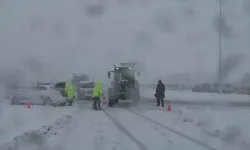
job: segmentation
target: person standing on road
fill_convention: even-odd
[[[68,105],[68,106],[72,106],[74,97],[75,97],[75,90],[74,86],[70,83],[66,82],[65,85],[65,94],[67,95]]]
[[[164,108],[164,104],[165,92],[165,86],[160,79],[159,81],[158,79],[158,84],[157,84],[155,96],[157,100],[157,104],[156,107],[159,107],[161,103],[162,108],[163,106]]]
[[[105,97],[104,96],[102,92],[102,83],[101,81],[97,81],[94,87],[93,92],[93,104],[92,108],[96,110],[98,109],[101,110],[101,106],[100,105],[101,100],[100,98],[101,96]]]

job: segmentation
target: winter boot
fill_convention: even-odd
[[[97,103],[98,109],[101,110],[100,99]]]
[[[69,102],[69,106],[72,106],[73,102],[73,100],[70,100]]]
[[[92,107],[94,110],[97,110],[97,103],[95,99]]]
[[[161,96],[160,100],[162,108],[163,106],[164,108],[164,100]]]
[[[68,100],[65,104],[65,106],[69,106],[69,102]]]

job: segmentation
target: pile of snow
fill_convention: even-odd
[[[16,136],[20,135],[25,132],[30,130],[34,130],[38,128],[47,124],[50,124],[62,116],[65,115],[71,114],[75,108],[71,107],[60,107],[40,106],[33,106],[29,109],[24,106],[11,106],[5,103],[0,103],[1,107],[0,118],[0,133],[1,135],[0,140],[0,144],[10,141]]]
[[[46,125],[37,130],[33,130],[26,132],[23,134],[19,136],[16,136],[12,141],[4,143],[5,144],[0,145],[0,149],[3,150],[22,150],[41,149],[47,149],[51,146],[48,144],[52,141],[51,140],[55,139],[56,136],[61,134],[64,129],[71,123],[72,117],[71,115],[65,115],[56,121],[54,124],[50,125]],[[50,142],[47,141],[50,140]]]
[[[189,91],[183,91],[167,90],[166,93],[166,99],[174,101],[206,101],[213,102],[211,101],[218,102],[250,102],[250,96],[248,95],[230,94],[226,94],[208,93],[201,93]],[[141,91],[141,96],[148,97],[153,97],[155,92],[156,91],[154,91],[150,89],[144,89],[142,90]]]
[[[250,149],[250,132],[249,128],[250,124],[250,110],[245,109],[225,108],[200,108],[190,109],[186,107],[178,110],[177,113],[181,121],[184,122],[191,124],[198,127],[204,132],[210,136],[217,138],[228,143],[235,144],[239,146],[243,149]]]

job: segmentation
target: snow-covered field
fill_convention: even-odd
[[[0,111],[0,144],[7,142],[11,140],[16,136],[18,136],[27,131],[34,130],[46,125],[53,123],[56,119],[58,119],[64,115],[68,115],[72,113],[76,109],[74,108],[67,107],[63,108],[56,108],[44,106],[33,106],[29,109],[24,106],[12,106],[6,103],[0,103],[1,106]]]
[[[250,132],[249,128],[250,124],[250,109],[248,108],[241,108],[219,107],[183,107],[181,108],[177,108],[175,112],[176,116],[177,115],[180,122],[185,122],[186,126],[196,126],[200,128],[202,132],[206,133],[212,137],[215,137],[219,139],[228,143],[235,144],[241,147],[241,148],[250,149]]]
[[[220,94],[222,95],[215,93],[201,93],[189,91],[166,90],[166,99],[174,101],[200,101],[219,102],[250,102],[250,96],[248,95],[230,94]],[[150,89],[144,89],[142,90],[141,91],[141,95],[145,96],[146,97],[153,97],[155,92],[154,90]]]

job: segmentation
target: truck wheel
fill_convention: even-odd
[[[116,103],[114,104],[118,104],[119,102],[119,100],[117,98],[114,102]]]
[[[109,100],[108,107],[113,107],[115,103],[115,92],[114,94],[115,90],[112,88],[108,88],[108,94]]]
[[[115,100],[109,100],[108,107],[113,107],[115,102],[113,101]]]

